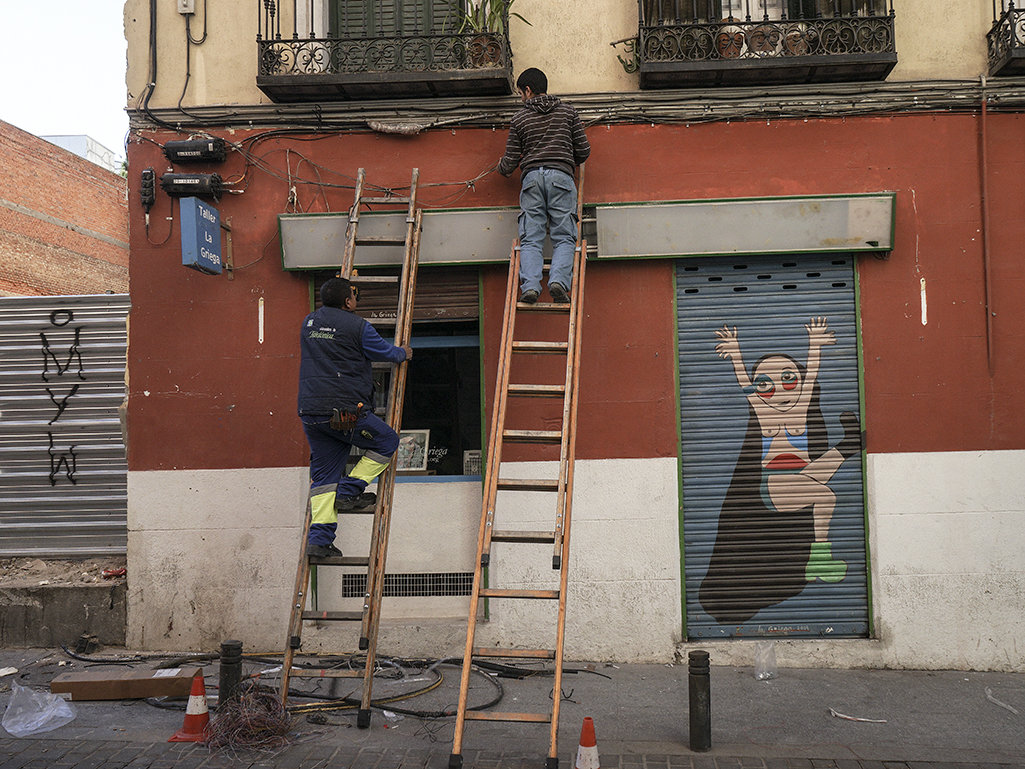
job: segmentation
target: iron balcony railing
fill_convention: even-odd
[[[460,32],[461,0],[351,0],[341,3],[322,0],[257,0],[260,20],[257,40],[259,53],[259,75],[263,77],[294,76],[436,73],[458,70],[504,69],[510,67],[511,57],[507,35],[508,19],[506,14],[501,32]],[[358,7],[358,12],[342,19],[343,11]]]
[[[1025,8],[1017,8],[1012,0],[1002,2],[993,1],[993,25],[987,36],[989,75],[1012,74],[1025,74]]]
[[[892,0],[707,0],[640,0],[640,29],[638,55],[641,64],[657,62],[702,62],[765,59],[795,59],[800,57],[895,53]]]

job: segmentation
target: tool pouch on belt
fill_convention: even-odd
[[[350,431],[354,429],[359,418],[363,411],[363,405],[361,402],[355,410],[351,411],[343,409],[333,409],[330,421],[330,427],[335,430],[342,431]]]

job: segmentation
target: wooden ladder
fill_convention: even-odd
[[[512,245],[493,411],[487,452],[481,517],[456,720],[450,769],[461,769],[463,738],[466,721],[475,720],[549,724],[550,738],[546,769],[558,769],[557,737],[562,679],[575,447],[581,328],[587,244],[578,232],[570,304],[536,302],[532,305],[518,302],[520,249],[517,241]],[[467,703],[472,660],[477,657],[551,661],[555,668],[551,711],[541,713],[495,712],[469,709]],[[481,599],[547,600],[556,604],[555,643],[552,649],[524,648],[487,648],[474,646]],[[552,544],[552,568],[558,571],[558,590],[508,589],[485,584],[485,574],[494,544]],[[507,498],[521,492],[547,492],[555,498],[554,527],[549,531],[504,530],[497,527],[496,512],[499,490],[508,493],[503,498],[503,509]],[[561,446],[557,479],[517,479],[502,477],[502,452],[505,442]],[[515,429],[506,426],[508,398],[550,398],[563,400],[560,430]],[[513,359],[547,355],[565,357],[565,376],[562,384],[510,383]],[[567,319],[565,341],[544,341],[517,336],[521,328],[516,319],[520,312],[534,317],[521,324],[529,328],[537,316],[563,315]],[[582,216],[582,206],[578,203],[578,215]]]
[[[311,508],[308,500],[282,672],[280,695],[283,703],[287,703],[290,678],[363,678],[362,695],[356,724],[364,729],[370,725],[373,678],[376,665],[376,649],[384,582],[396,466],[393,460],[377,480],[377,503],[373,511],[360,511],[352,514],[373,514],[369,557],[332,556],[323,558],[307,557],[306,548],[311,519]],[[365,169],[360,168],[357,175],[353,206],[350,210],[342,261],[338,275],[347,278],[356,286],[379,283],[398,283],[398,300],[394,341],[395,346],[407,345],[410,339],[423,214],[416,204],[419,170],[413,169],[408,195],[385,194],[376,196],[364,196]],[[301,633],[304,622],[335,622],[361,622],[358,649],[366,654],[363,669],[314,669],[293,667],[294,656],[301,649]],[[362,611],[314,611],[305,609],[313,566],[366,567],[367,577]],[[406,205],[405,237],[360,237],[358,231],[361,210],[368,205]],[[358,247],[404,246],[401,276],[360,276],[356,268],[355,259]],[[389,386],[385,420],[396,432],[400,432],[408,363],[394,364]]]

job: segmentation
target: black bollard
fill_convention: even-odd
[[[219,673],[219,704],[238,699],[240,695],[239,691],[241,678],[243,642],[236,640],[227,640],[222,642]]]
[[[697,650],[689,652],[688,658],[689,666],[689,707],[690,729],[690,750],[697,752],[705,752],[711,748],[710,697],[710,681],[709,654],[705,651]]]

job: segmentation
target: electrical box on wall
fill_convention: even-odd
[[[225,160],[227,152],[227,147],[225,141],[219,137],[209,139],[196,139],[167,141],[163,148],[164,155],[172,162],[188,163],[197,162],[221,162]]]
[[[166,173],[161,176],[160,186],[167,194],[173,197],[200,196],[209,196],[218,199],[223,192],[222,178],[217,174],[186,174]]]
[[[186,15],[195,13],[195,0],[177,0],[177,7],[178,13]]]

